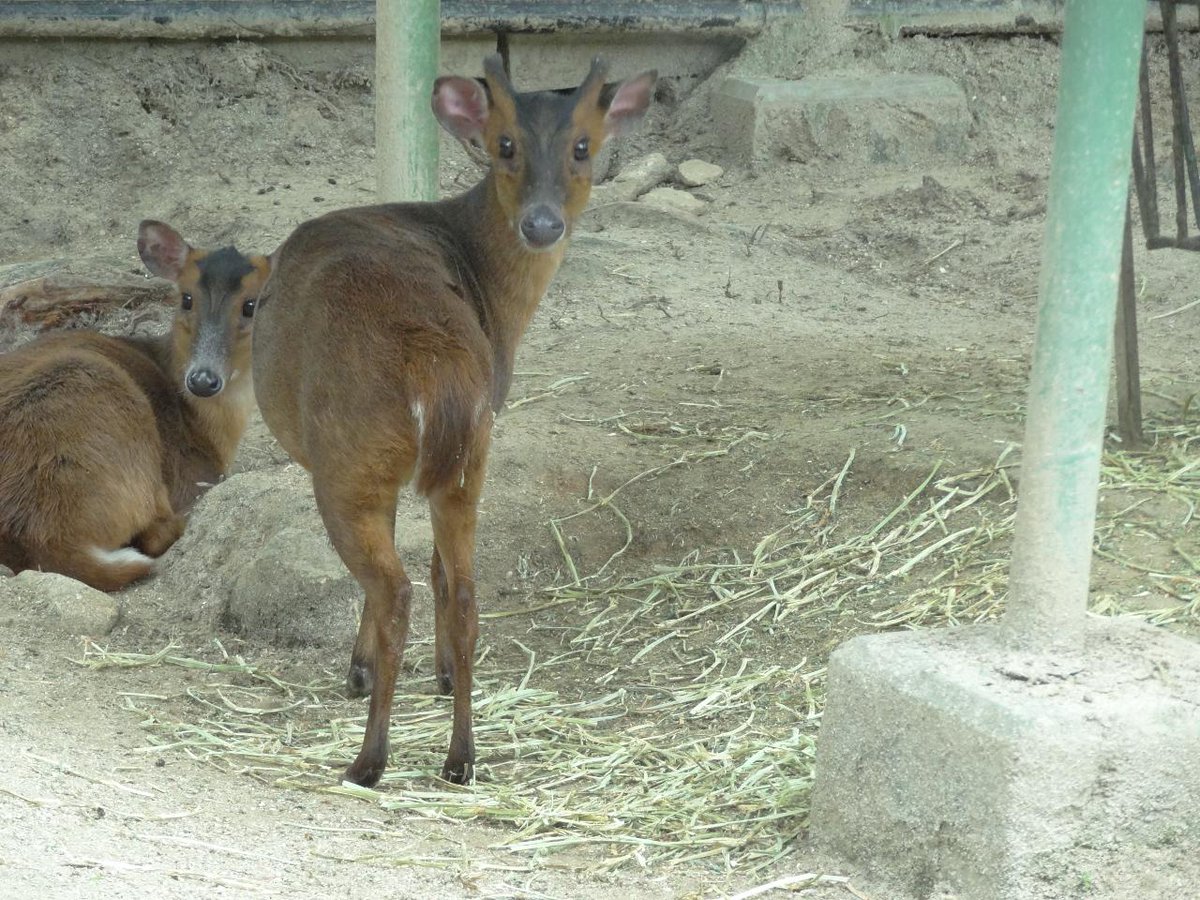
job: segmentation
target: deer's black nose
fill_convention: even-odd
[[[189,391],[198,397],[205,398],[211,397],[220,392],[223,386],[223,380],[210,369],[202,369],[191,370],[186,376],[185,383]]]
[[[560,214],[548,205],[539,205],[528,211],[520,221],[520,230],[527,243],[535,249],[543,249],[551,247],[561,239],[565,232],[565,223]]]

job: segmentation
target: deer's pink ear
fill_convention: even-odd
[[[174,281],[178,280],[192,249],[179,233],[164,223],[153,220],[145,220],[140,223],[137,247],[140,258],[152,274]]]
[[[432,110],[443,128],[461,142],[482,146],[482,135],[488,117],[489,105],[485,87],[476,80],[458,76],[446,76],[436,79],[432,96]]]
[[[608,99],[605,121],[605,131],[608,136],[618,136],[634,129],[643,119],[652,99],[657,76],[657,71],[650,71],[638,75],[621,83],[612,93],[610,98],[602,97],[602,101]]]

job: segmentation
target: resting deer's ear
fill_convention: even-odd
[[[489,114],[489,99],[484,87],[478,80],[455,76],[446,76],[436,79],[432,96],[432,109],[439,122],[446,131],[465,144],[482,145],[484,128]]]
[[[611,137],[619,136],[635,129],[643,119],[652,99],[654,87],[657,79],[657,72],[653,70],[638,75],[617,85],[606,85],[600,96],[601,106],[606,108],[604,123],[606,135]]]
[[[177,231],[164,223],[153,220],[145,220],[140,223],[137,245],[139,256],[152,274],[174,281],[178,280],[192,249]]]

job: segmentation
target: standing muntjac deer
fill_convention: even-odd
[[[141,222],[137,247],[142,260],[152,273],[177,282],[179,306],[170,332],[156,337],[114,337],[83,329],[46,335],[0,357],[0,562],[17,571],[33,568],[62,573],[102,590],[116,590],[152,572],[153,561],[176,541],[186,527],[183,516],[203,489],[228,471],[254,405],[250,382],[251,324],[257,295],[270,270],[265,256],[245,257],[231,246],[211,252],[191,248],[169,225],[149,220]]]
[[[436,684],[454,697],[452,735],[442,777],[457,784],[472,780],[475,760],[471,705],[472,673],[478,628],[474,573],[475,529],[493,420],[508,392],[516,347],[564,254],[567,237],[590,196],[593,157],[606,139],[636,126],[650,104],[657,73],[646,72],[620,84],[604,84],[606,66],[596,59],[586,80],[574,91],[516,93],[496,55],[484,61],[484,80],[445,76],[435,81],[431,107],[444,128],[467,146],[487,151],[492,166],[483,181],[461,196],[436,202],[392,204],[336,211],[300,225],[273,255],[273,273],[260,302],[253,356],[255,391],[265,422],[289,454],[311,473],[318,508],[333,545],[365,592],[365,606],[351,660],[347,686],[352,697],[371,696],[363,746],[344,777],[363,786],[375,785],[386,767],[392,698],[408,629],[412,587],[394,548],[394,528],[398,491],[411,480],[430,505],[434,544],[430,578],[435,600]]]

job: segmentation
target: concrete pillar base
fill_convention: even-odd
[[[1160,897],[1187,870],[1195,874],[1200,843],[1200,644],[1137,623],[1089,617],[1083,651],[1048,658],[1003,647],[998,628],[978,627],[865,636],[853,639],[832,655],[829,670],[829,702],[822,722],[811,816],[813,841],[918,898],[949,890],[961,900],[1027,900],[1082,891],[1088,897]]]
[[[780,160],[804,162],[827,156],[861,164],[923,165],[931,161],[959,160],[968,153],[971,116],[964,90],[951,79],[936,75],[892,73],[885,76],[839,75],[815,75],[796,81],[766,77],[736,76],[727,79],[711,97],[712,118],[732,161],[747,165]]]

